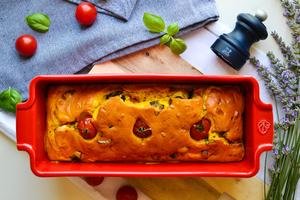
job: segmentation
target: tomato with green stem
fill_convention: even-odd
[[[81,136],[85,139],[93,139],[97,134],[97,130],[94,125],[94,119],[93,119],[91,114],[87,112],[82,112],[79,117],[77,127]]]
[[[203,139],[207,139],[208,137],[208,133],[210,129],[211,125],[211,123],[209,119],[204,118],[192,125],[192,127],[190,129],[190,135],[194,140],[198,141]]]

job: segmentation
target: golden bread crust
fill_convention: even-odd
[[[50,160],[57,161],[70,161],[75,158],[84,162],[107,161],[128,161],[147,162],[178,161],[206,161],[223,162],[240,161],[244,155],[244,147],[242,141],[243,116],[244,102],[242,93],[238,87],[195,86],[141,85],[102,85],[51,86],[48,90],[47,105],[47,131],[45,135],[45,149]],[[79,115],[83,112],[88,112],[92,115],[97,133],[93,139],[84,139],[78,128]],[[191,127],[204,118],[212,122],[206,139],[196,140],[191,137]],[[132,132],[137,119],[142,119],[151,129],[151,136],[144,138],[139,137]]]

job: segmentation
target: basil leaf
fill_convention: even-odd
[[[168,34],[171,36],[173,36],[179,32],[179,27],[177,23],[173,23],[169,25],[167,29]]]
[[[179,38],[175,38],[177,39],[172,39],[170,45],[171,50],[173,53],[178,55],[184,52],[185,51],[187,47],[184,41],[185,40],[183,40]]]
[[[160,39],[160,44],[162,45],[168,43],[171,38],[172,37],[168,34],[163,35]]]
[[[26,17],[26,21],[29,27],[34,30],[43,33],[48,31],[51,23],[49,16],[45,14],[40,13],[37,13],[30,15]]]
[[[16,110],[16,104],[21,102],[22,101],[22,97],[19,93],[19,92],[13,89],[9,88],[10,89],[5,90],[0,93],[0,108],[2,108],[4,110],[11,112],[15,112]]]
[[[149,30],[150,32],[159,33],[164,31],[165,27],[165,23],[163,19],[159,16],[148,13],[144,13],[143,20],[143,21],[145,25]]]

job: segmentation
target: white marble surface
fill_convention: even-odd
[[[24,152],[17,152],[14,143],[4,135],[0,133],[0,157],[2,160],[0,167],[0,199],[46,199],[61,199],[88,200],[95,196],[92,191],[88,194],[83,192],[65,178],[40,178],[36,177],[31,173],[27,154]],[[245,12],[254,13],[257,8],[267,10],[270,18],[265,22],[269,30],[277,30],[288,42],[290,39],[288,29],[285,23],[284,19],[281,15],[282,11],[278,0],[267,0],[263,1],[255,0],[251,1],[235,0],[216,0],[220,14],[220,22],[231,28],[233,27],[238,13]],[[182,56],[199,69],[206,74],[236,74],[238,73],[229,67],[223,66],[222,62],[213,55],[207,47],[214,41],[214,36],[203,41],[203,31],[197,31],[185,36],[188,46],[188,50]],[[271,38],[254,46],[265,51],[275,48],[275,52],[279,52]],[[237,74],[248,74],[256,76],[256,73],[252,66],[246,66]],[[5,117],[4,123],[9,124],[15,124],[13,115],[7,116],[0,112],[0,116]],[[263,88],[261,91],[261,98],[266,102],[272,102]],[[14,126],[6,126],[5,132],[14,132]],[[96,198],[102,200],[104,196],[111,200],[113,198],[104,192],[104,195]],[[111,185],[114,180],[110,180],[105,183],[105,187]],[[77,184],[83,184],[77,180],[73,181]],[[88,188],[81,188],[86,191]]]

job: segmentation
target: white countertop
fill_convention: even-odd
[[[76,200],[91,200],[91,197],[87,194],[83,192],[66,178],[40,178],[33,175],[30,169],[28,157],[28,154],[24,152],[20,152],[16,150],[15,143],[4,135],[0,133],[0,156],[1,160],[0,171],[0,199],[12,199],[49,200],[61,200],[65,199]],[[267,0],[263,1],[257,0],[248,1],[240,0],[217,0],[218,9],[220,14],[220,21],[229,27],[233,28],[238,14],[243,12],[248,13],[254,13],[258,9],[262,9],[268,12],[269,17],[265,23],[269,31],[276,30],[286,41],[290,41],[290,36],[288,27],[285,23],[285,19],[282,16],[282,9],[278,0]],[[237,73],[229,68],[227,69],[219,69],[212,67],[208,68],[207,66],[198,66],[197,53],[196,51],[189,51],[182,56],[192,64],[198,67],[203,72],[207,74],[226,74]],[[264,51],[273,50],[278,54],[278,50],[274,42],[270,36],[267,40],[262,41],[254,46]],[[187,37],[188,39],[188,44],[196,42],[200,35],[195,32]],[[239,73],[256,74],[255,70],[250,69]],[[195,45],[191,48],[198,48]],[[261,98],[266,101],[268,101],[268,99]]]

